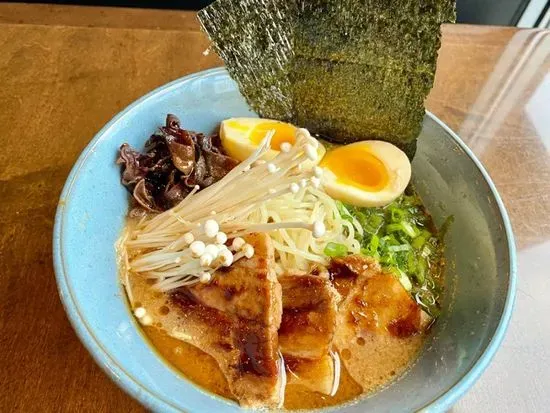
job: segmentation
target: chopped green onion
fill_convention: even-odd
[[[403,228],[402,227],[400,223],[396,223],[394,224],[388,224],[385,229],[387,230],[385,231],[389,233],[399,231]]]
[[[401,245],[393,245],[388,247],[388,250],[394,252],[409,251],[411,248],[412,247],[408,244],[403,244]]]
[[[376,234],[383,224],[384,223],[384,219],[382,216],[378,215],[373,215],[369,218],[368,222],[368,226],[369,226],[371,231],[369,231],[370,233],[375,234]]]
[[[426,273],[427,265],[426,267],[426,262],[423,258],[418,261],[418,267],[417,265],[418,270],[415,273],[415,277],[418,283],[421,284],[424,282]]]
[[[419,230],[414,226],[408,222],[404,221],[401,221],[402,230],[409,236],[412,238],[414,238],[419,235]]]
[[[424,258],[426,258],[430,256],[433,252],[431,248],[429,243],[426,243],[422,249],[421,252],[421,256]]]
[[[412,287],[412,284],[409,278],[403,271],[398,268],[397,269],[397,273],[398,279],[402,285],[407,291],[411,291]]]
[[[391,220],[394,224],[395,223],[402,221],[405,217],[405,212],[402,210],[396,207],[391,207],[389,209],[391,216]]]
[[[388,224],[386,227],[386,231],[391,233],[392,232],[402,231],[407,235],[412,238],[414,238],[419,235],[419,230],[414,226],[408,222],[406,221],[400,221],[402,222],[392,224]]]
[[[386,254],[380,257],[380,262],[384,264],[391,264],[395,262],[394,257],[394,256],[390,254]]]
[[[384,247],[394,245],[392,246],[400,245],[401,243],[394,235],[390,234],[380,238],[380,241],[382,241]]]
[[[369,250],[372,252],[374,252],[378,250],[379,244],[379,238],[377,235],[373,235],[369,243]]]
[[[325,246],[324,253],[325,255],[329,257],[338,257],[345,256],[348,252],[348,250],[346,246],[342,244],[331,242],[330,242]]]
[[[416,256],[414,251],[409,251],[407,255],[407,265],[408,273],[411,274],[415,274],[417,271],[417,261]]]
[[[339,212],[343,219],[350,220],[352,219],[352,216],[350,212],[342,202],[338,201],[336,201],[336,205]]]
[[[414,239],[411,244],[414,248],[418,250],[421,249],[428,239],[432,237],[432,235],[429,231],[425,230],[422,230],[421,234]]]

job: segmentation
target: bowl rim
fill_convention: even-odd
[[[103,347],[94,335],[92,327],[86,324],[68,284],[68,276],[63,263],[62,234],[63,222],[66,218],[65,202],[71,197],[72,188],[76,184],[81,171],[89,156],[102,139],[106,138],[111,128],[128,113],[149,99],[176,89],[188,82],[201,78],[224,74],[229,75],[223,66],[188,75],[165,84],[153,90],[133,102],[116,115],[98,132],[81,153],[68,176],[60,196],[55,216],[53,235],[53,261],[59,295],[70,322],[77,335],[96,362],[116,384],[146,407],[155,411],[181,411],[176,405],[162,398],[140,384],[138,380],[126,372],[122,367]],[[510,266],[507,292],[504,307],[492,339],[467,373],[462,376],[455,384],[437,398],[428,403],[419,410],[429,412],[444,412],[457,402],[478,379],[491,361],[503,340],[512,315],[515,299],[517,272],[516,248],[511,223],[503,202],[491,178],[481,163],[460,137],[431,112],[426,111],[427,116],[447,132],[468,156],[481,173],[495,200],[505,229]]]

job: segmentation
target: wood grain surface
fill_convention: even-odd
[[[114,115],[138,97],[167,82],[193,72],[220,65],[216,55],[202,55],[208,44],[191,12],[10,4],[0,4],[0,244],[0,412],[135,412],[143,409],[113,384],[94,362],[77,338],[66,317],[57,293],[52,264],[51,240],[54,216],[60,192],[70,169],[81,151],[98,130]],[[536,182],[550,192],[549,166],[537,134],[517,108],[509,111],[495,128],[479,129],[487,117],[487,102],[479,97],[517,34],[514,28],[445,26],[435,86],[428,100],[428,108],[463,136],[480,156],[501,190],[512,215],[519,246],[528,246],[550,238],[550,226],[542,217],[550,215],[550,201],[546,198],[534,208],[529,197],[545,197],[544,192],[520,191],[522,182]],[[534,77],[548,72],[550,64],[544,58]],[[525,155],[528,144],[536,145],[542,156]],[[517,97],[516,103],[529,98],[526,92]],[[528,38],[536,33],[525,32]],[[505,67],[505,74],[514,69]]]

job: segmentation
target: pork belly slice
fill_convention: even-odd
[[[232,393],[242,406],[253,408],[267,407],[271,408],[281,406],[284,394],[285,373],[280,355],[277,334],[280,325],[282,309],[281,288],[273,269],[274,265],[273,249],[269,236],[261,234],[249,235],[247,241],[255,248],[255,255],[250,259],[242,259],[223,271],[218,271],[210,284],[201,284],[186,288],[181,288],[171,293],[169,302],[174,311],[170,311],[162,320],[163,328],[172,336],[195,346],[214,357],[227,380]]]
[[[283,309],[281,325],[279,329],[279,343],[283,355],[297,358],[318,359],[327,355],[330,349],[335,329],[337,305],[340,296],[332,286],[329,280],[313,275],[284,275],[278,279],[282,287],[282,301]]]
[[[331,276],[342,293],[347,294],[338,309],[334,344],[340,354],[343,363],[354,380],[366,390],[370,390],[403,370],[419,350],[422,343],[422,336],[425,326],[425,318],[420,307],[392,274],[384,272],[375,260],[356,255],[333,260],[329,268]]]
[[[254,247],[254,256],[250,259],[243,258],[229,267],[223,267],[216,272],[212,282],[205,284],[197,284],[188,289],[194,297],[204,305],[233,315],[244,320],[248,320],[278,329],[281,322],[282,306],[281,287],[274,270],[274,252],[270,237],[265,234],[252,234],[247,237],[246,241]]]
[[[288,384],[300,384],[312,390],[325,394],[333,394],[339,382],[339,360],[330,352],[335,329],[337,305],[340,298],[328,279],[313,275],[293,273],[285,275],[279,278],[282,288],[283,309],[281,325],[279,331],[279,344],[284,357],[288,375]]]

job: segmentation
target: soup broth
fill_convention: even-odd
[[[422,345],[422,338],[418,337],[406,345],[387,350],[398,353],[402,368],[395,370],[395,365],[378,365],[372,376],[372,386],[364,390],[351,378],[344,367],[342,367],[338,390],[333,397],[312,391],[301,385],[286,385],[284,407],[289,410],[310,409],[339,405],[357,398],[362,394],[371,392],[387,384],[402,374],[415,359]],[[222,397],[234,400],[229,389],[227,382],[214,359],[196,347],[169,336],[160,327],[150,326],[142,329],[153,346],[163,358],[181,374],[186,378],[206,390]]]

